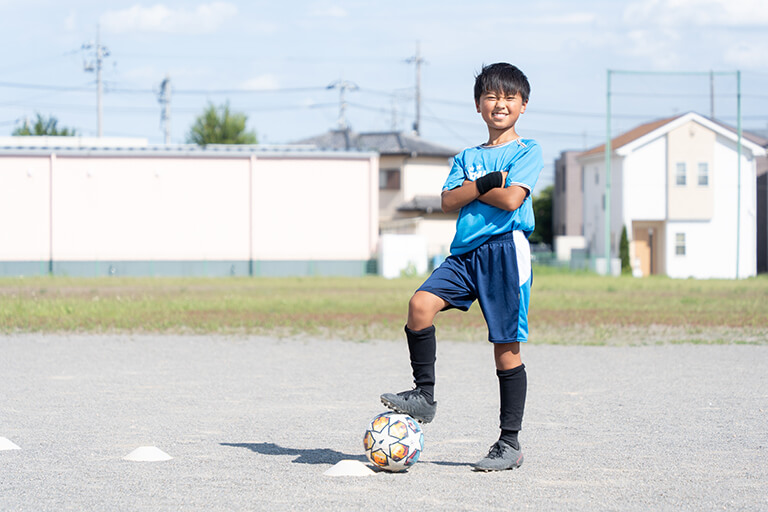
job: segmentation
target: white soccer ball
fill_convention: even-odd
[[[406,471],[410,467],[416,463],[423,449],[424,441],[423,431],[414,419],[407,415],[393,412],[385,412],[373,418],[364,435],[363,442],[366,456],[372,464],[387,471],[396,472]]]

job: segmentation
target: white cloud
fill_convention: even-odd
[[[70,12],[70,14],[65,18],[64,23],[65,30],[69,32],[73,32],[77,30],[77,20],[75,12]]]
[[[270,90],[277,89],[281,86],[276,76],[269,74],[265,74],[250,79],[240,84],[239,88],[253,90]]]
[[[178,9],[173,9],[162,4],[146,7],[137,4],[125,10],[107,12],[100,17],[101,26],[105,31],[113,33],[140,32],[150,32],[184,34],[194,34],[211,33],[217,31],[225,22],[238,14],[238,10],[235,5],[227,2],[215,2],[199,5],[192,10]]]
[[[577,13],[573,13],[544,17],[535,21],[539,23],[551,25],[580,25],[593,23],[596,19],[595,13],[579,12]]]
[[[662,30],[649,30],[635,29],[625,33],[626,40],[623,49],[627,55],[644,58],[654,62],[655,66],[664,69],[674,68],[680,65],[680,58],[675,50],[679,45],[679,33]]]
[[[726,63],[740,69],[753,69],[762,70],[768,67],[768,55],[763,45],[750,44],[746,42],[740,42],[732,45],[725,51],[724,58]]]
[[[349,14],[347,10],[342,7],[338,5],[320,4],[315,7],[311,12],[311,15],[316,17],[335,18],[346,18]]]
[[[669,26],[738,26],[747,27],[768,26],[768,9],[765,4],[765,0],[647,0],[630,4],[624,11],[624,20],[629,23],[651,23]]]

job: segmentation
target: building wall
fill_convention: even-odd
[[[678,278],[736,278],[737,252],[739,257],[738,277],[748,277],[756,274],[756,247],[755,186],[756,182],[754,160],[744,151],[742,155],[741,204],[738,204],[738,180],[736,156],[736,143],[718,135],[712,144],[713,168],[711,175],[711,217],[703,220],[668,220],[666,228],[666,260],[667,276]],[[681,233],[685,238],[685,256],[676,254],[676,237]],[[691,206],[694,211],[702,211],[701,207]],[[737,227],[737,218],[739,207],[741,212]],[[739,234],[740,243],[737,243],[737,229]]]
[[[757,158],[757,197],[756,201],[757,233],[756,239],[757,247],[757,269],[758,273],[763,273],[768,272],[768,157],[763,156]]]
[[[668,146],[667,172],[668,216],[669,220],[707,220],[713,218],[714,190],[717,186],[714,162],[714,153],[716,133],[693,121],[689,122],[672,130],[667,134]],[[705,186],[698,183],[699,168],[701,164],[706,165],[708,169],[708,182]],[[677,170],[678,164],[685,166],[685,184],[677,185]]]
[[[624,163],[624,185],[622,192],[624,208],[622,221],[629,231],[632,221],[640,220],[647,221],[658,221],[667,219],[667,141],[665,137],[660,137],[627,156]]]
[[[46,158],[20,157],[3,158],[0,170],[0,260],[31,261],[29,262],[48,261],[50,254],[51,217],[50,212],[50,161]]]
[[[378,234],[378,161],[372,155],[339,158],[280,155],[232,157],[200,156],[101,156],[97,152],[73,155],[0,156],[0,276],[52,272],[73,275],[123,274],[128,275],[213,275],[228,274],[302,275],[307,274],[360,275],[365,273],[368,260],[375,256]]]
[[[584,200],[583,204],[584,234],[591,257],[605,258],[605,227],[604,204],[606,185],[605,165],[603,159],[591,158],[583,161],[584,175]],[[618,246],[623,223],[622,210],[623,206],[622,187],[623,182],[622,171],[625,159],[616,156],[611,163],[611,257],[618,258]]]
[[[439,196],[446,179],[450,170],[450,160],[445,158],[425,157],[420,156],[413,158],[406,158],[404,161],[404,170],[402,184],[402,195],[405,202],[412,200],[416,196],[420,195],[431,196]]]
[[[583,205],[582,182],[582,168],[576,159],[579,153],[575,151],[564,151],[555,162],[555,178],[553,198],[553,232],[555,236],[579,236],[583,234]]]

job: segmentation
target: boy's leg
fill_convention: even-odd
[[[434,399],[436,345],[435,328],[433,324],[435,316],[448,305],[446,301],[429,292],[423,291],[417,291],[410,300],[409,305],[408,320],[405,330],[415,385],[431,403]]]
[[[521,360],[519,343],[508,343],[504,344],[494,344],[494,352],[496,363],[496,371],[499,382],[500,392],[500,421],[501,435],[500,440],[505,442],[516,450],[520,449],[517,437],[521,429],[527,390],[527,376],[524,365]]]
[[[429,292],[423,291],[417,291],[409,302],[408,322],[405,328],[414,380],[415,389],[395,394],[391,393],[386,393],[381,396],[382,403],[393,410],[411,415],[419,421],[427,423],[433,420],[436,410],[436,404],[434,398],[436,347],[435,329],[433,323],[435,316],[448,305],[446,301]]]
[[[496,371],[499,382],[500,398],[500,426],[501,432],[499,440],[491,448],[487,456],[475,465],[474,469],[481,471],[494,471],[517,468],[522,464],[523,457],[518,440],[518,434],[521,429],[527,390],[527,377],[524,365],[521,360],[519,342],[494,344],[494,352],[496,364]]]
[[[516,468],[522,464],[523,457],[517,437],[521,427],[527,391],[527,376],[520,355],[520,343],[528,340],[528,321],[527,316],[531,277],[529,244],[521,232],[512,232],[491,241],[478,249],[478,290],[478,298],[489,328],[489,341],[493,342],[497,377],[499,381],[500,399],[500,420],[501,434],[499,440],[493,444],[487,456],[475,465],[475,470],[490,471]],[[485,268],[492,269],[488,273]]]

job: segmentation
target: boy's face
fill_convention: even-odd
[[[521,114],[525,112],[526,106],[519,92],[514,95],[500,91],[493,92],[485,91],[476,103],[477,110],[490,129],[505,131],[513,127]]]

